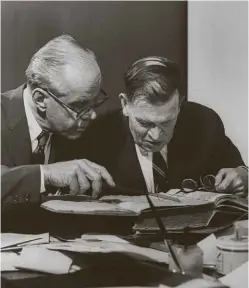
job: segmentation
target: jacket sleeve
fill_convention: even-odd
[[[245,192],[248,192],[248,169],[245,164],[237,147],[233,143],[230,138],[226,136],[224,126],[219,116],[216,114],[216,120],[215,125],[216,129],[215,140],[215,145],[210,160],[216,164],[217,173],[221,168],[236,168],[236,171],[240,176],[244,184]]]
[[[240,153],[238,149],[233,143],[230,139],[230,138],[226,136],[224,126],[219,116],[215,113],[216,120],[215,122],[216,132],[214,136],[215,138],[215,144],[212,157],[215,157],[211,160],[214,161],[218,164],[219,167],[224,168],[236,168],[236,167],[245,165]]]
[[[8,166],[1,165],[1,193],[2,207],[4,208],[10,204],[36,203],[40,202],[40,184],[41,180],[40,167],[39,165],[31,165],[21,166],[12,168],[6,167]]]

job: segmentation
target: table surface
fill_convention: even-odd
[[[132,261],[129,263],[125,261],[128,259],[122,259],[123,255],[120,260],[112,260],[110,254],[105,256],[107,261],[107,263],[100,259],[103,263],[94,269],[99,270],[106,269],[105,275],[115,275],[120,274],[119,278],[134,278],[134,284],[132,280],[129,283],[125,282],[114,281],[114,283],[108,279],[105,278],[101,272],[94,271],[93,273],[90,268],[89,273],[84,270],[81,277],[77,275],[75,280],[73,279],[72,274],[67,276],[65,275],[53,275],[31,271],[23,271],[3,272],[1,276],[2,276],[3,287],[8,288],[14,284],[14,287],[26,288],[34,286],[35,287],[55,287],[59,286],[60,287],[76,288],[83,287],[95,287],[91,285],[91,278],[98,277],[93,274],[99,273],[102,278],[104,283],[108,286],[119,284],[118,286],[125,284],[134,285],[138,285],[140,286],[148,283],[142,281],[145,275],[153,274],[154,273],[159,275],[156,284],[158,285],[163,283],[174,287],[174,283],[178,285],[191,278],[180,274],[176,274],[168,271],[168,265],[164,264],[158,264],[146,263],[141,267]],[[211,279],[218,278],[215,274],[213,270],[207,269],[203,272],[208,275],[203,277]],[[87,278],[88,286],[78,286],[79,278],[82,278],[83,283]],[[119,269],[118,271],[113,271],[118,268],[111,266],[108,269],[109,262],[114,262],[118,263]],[[156,280],[149,277],[148,281],[149,287]],[[138,270],[137,274],[133,275],[135,270]],[[75,286],[70,285],[75,281]],[[125,264],[122,268],[122,260]],[[161,275],[165,274],[167,279]],[[120,270],[124,270],[121,274]],[[143,267],[144,265],[149,267]],[[68,283],[68,286],[65,284]],[[61,286],[63,282],[63,286]]]
[[[105,267],[96,267],[92,270],[91,268],[70,274],[58,275],[54,275],[32,272],[26,272],[22,271],[18,272],[6,272],[2,274],[2,282],[5,288],[12,287],[25,288],[34,287],[38,288],[47,287],[79,288],[88,287],[101,287],[108,286],[112,287],[129,286],[158,286],[160,283],[174,287],[192,278],[188,276],[175,273],[169,272],[166,266],[162,267],[146,263],[137,265],[131,262],[130,264],[124,265],[117,264],[111,265],[106,264]],[[122,260],[117,262],[121,262]]]
[[[2,283],[2,287],[8,288],[9,287],[18,287],[22,288],[35,287],[37,288],[42,287],[50,288],[48,287],[68,287],[72,288],[93,287],[103,287],[103,285],[99,285],[96,281],[97,286],[91,286],[90,283],[97,276],[93,275],[100,272],[99,277],[103,277],[103,271],[98,271],[99,267],[94,271],[90,271],[91,277],[86,274],[89,273],[85,271],[81,276],[79,272],[74,273],[75,277],[69,274],[65,275],[53,275],[42,273],[33,272],[28,271],[4,272],[1,275]],[[150,274],[150,269],[160,274],[160,279],[162,272],[166,274],[169,280],[167,283],[164,278],[164,282],[160,280],[157,284],[164,283],[168,285],[170,284],[173,288],[175,283],[178,285],[187,280],[189,276],[175,275],[167,270],[167,266],[161,267],[157,267],[150,264],[148,267],[142,267],[137,266],[133,263],[124,266],[117,271],[113,271],[113,275],[120,273],[120,277],[124,279],[128,284],[130,284],[126,286],[137,285],[145,285],[148,283],[141,283],[138,276],[133,273],[137,269],[138,273],[145,275]],[[204,278],[215,279],[219,278],[221,276],[212,269],[204,269]],[[224,231],[216,233],[216,237],[223,235],[229,235],[234,233],[234,228],[230,227]],[[112,283],[108,279],[105,286],[114,286],[117,281]],[[88,283],[86,287],[82,283],[82,279],[86,279],[87,278]],[[134,279],[134,283],[126,281],[130,277]],[[150,286],[152,286],[154,279],[148,279]],[[107,261],[103,266],[106,270],[109,264]],[[117,267],[113,266],[110,266],[111,269],[115,270]],[[70,286],[70,283],[74,283],[75,280],[75,286]],[[110,270],[108,270],[107,274],[110,274]],[[154,243],[150,243],[155,247]],[[123,283],[119,283],[119,287]],[[126,271],[119,271],[121,270],[128,270]],[[129,273],[126,272],[129,270]],[[144,271],[143,273],[140,271]]]

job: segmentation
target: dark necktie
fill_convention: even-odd
[[[168,178],[167,180],[168,173],[168,169],[164,159],[163,158],[160,152],[154,152],[153,155],[153,174],[154,180],[155,192],[164,192],[168,191]]]
[[[44,164],[45,158],[44,149],[49,137],[49,133],[46,131],[42,131],[37,138],[38,142],[38,144],[34,151],[33,150],[32,157],[32,163],[35,164]]]

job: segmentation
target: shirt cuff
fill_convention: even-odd
[[[238,173],[242,180],[244,185],[244,193],[247,194],[248,194],[248,167],[246,166],[240,166],[236,168],[235,169],[237,173]]]
[[[40,188],[40,193],[44,193],[46,190],[44,180],[44,172],[41,164],[40,167],[41,179],[40,177],[41,181]]]

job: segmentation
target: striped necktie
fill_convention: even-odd
[[[44,150],[49,137],[49,132],[43,130],[37,137],[38,143],[37,147],[35,149],[32,154],[32,163],[35,164],[44,164],[45,158]]]
[[[155,190],[156,194],[158,192],[164,192],[168,191],[168,178],[167,180],[168,173],[168,169],[164,159],[163,158],[160,152],[154,152],[153,155],[153,173]]]

